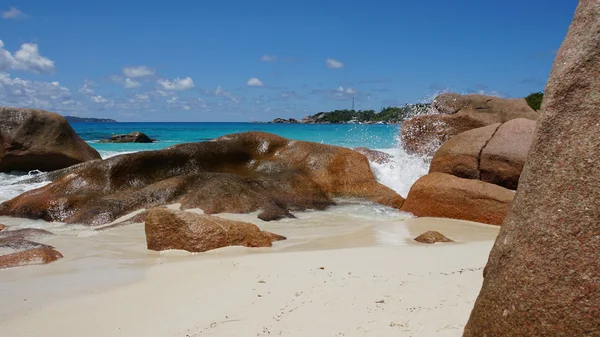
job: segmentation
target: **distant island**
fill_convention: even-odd
[[[387,107],[378,112],[374,110],[336,110],[328,112],[320,112],[313,115],[303,117],[300,121],[293,118],[287,119],[277,118],[270,122],[278,124],[286,123],[287,124],[299,123],[304,124],[395,124],[400,123],[408,117],[427,112],[430,109],[431,103],[419,103],[417,104],[407,104],[402,107]]]
[[[97,118],[85,118],[73,116],[64,116],[65,119],[69,122],[106,122],[113,123],[117,122],[117,121],[113,119]]]

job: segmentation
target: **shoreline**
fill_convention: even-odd
[[[355,226],[344,232],[333,232],[325,226],[308,229],[291,224],[264,224],[256,221],[261,228],[287,234],[293,244],[275,244],[273,248],[255,248],[229,247],[199,254],[178,251],[154,252],[145,250],[145,242],[131,238],[143,239],[143,225],[134,224],[87,236],[58,235],[44,241],[58,247],[66,257],[49,265],[0,270],[0,294],[4,298],[0,313],[0,334],[14,336],[37,336],[42,330],[46,336],[106,336],[108,330],[110,336],[186,336],[184,329],[177,333],[173,328],[161,330],[160,322],[168,317],[190,330],[189,336],[212,335],[216,336],[245,334],[256,327],[256,335],[267,334],[252,323],[260,321],[271,333],[280,332],[284,335],[335,335],[321,332],[335,328],[343,330],[346,336],[354,336],[351,328],[355,323],[336,318],[316,330],[304,331],[303,323],[321,319],[330,306],[356,318],[391,311],[401,316],[394,318],[383,315],[389,321],[385,327],[367,322],[364,328],[377,335],[392,335],[405,331],[419,335],[421,328],[404,326],[400,312],[408,313],[410,325],[425,318],[417,308],[416,297],[424,295],[434,311],[454,317],[449,324],[453,327],[466,319],[482,281],[481,272],[498,231],[498,227],[455,220],[428,218],[407,218],[384,221],[378,224],[365,219],[366,225]],[[438,230],[458,242],[449,244],[423,245],[410,240],[426,230]],[[293,311],[305,312],[288,323],[271,318],[277,311],[292,302],[298,308]],[[189,298],[196,290],[206,297],[207,304]],[[309,299],[297,303],[297,292],[311,294]],[[394,297],[395,292],[414,299],[405,303]],[[137,324],[126,324],[127,316],[148,326],[143,329]],[[449,301],[463,309],[455,313],[448,309]],[[241,320],[233,322],[218,317],[218,313]],[[226,218],[243,218],[247,215],[224,214]],[[386,241],[381,237],[392,237],[395,232],[396,240]],[[441,292],[429,298],[432,289]],[[182,310],[188,312],[182,316],[173,314]],[[380,297],[387,304],[376,304]],[[261,286],[266,291],[258,295]]]

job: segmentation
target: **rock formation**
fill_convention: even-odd
[[[114,135],[109,139],[101,140],[100,143],[151,143],[157,140],[152,139],[145,134],[140,132],[131,132],[133,133],[125,134]]]
[[[220,218],[215,216],[198,214],[161,208],[154,208],[147,214],[145,225],[146,240],[148,249],[159,251],[173,249],[186,250],[192,252],[201,252],[229,246],[262,247],[271,247],[273,241],[285,240],[285,237],[268,232],[262,231],[255,225],[248,223]]]
[[[401,135],[402,145],[408,153],[424,156],[431,156],[441,145],[454,136],[463,132],[493,124],[506,122],[516,118],[524,118],[536,121],[540,113],[532,109],[524,99],[507,99],[489,96],[477,95],[460,95],[452,93],[446,93],[435,98],[432,104],[432,108],[436,114],[422,115],[417,116],[403,122],[401,129]]]
[[[41,264],[47,264],[51,262],[55,261],[64,256],[61,253],[51,248],[34,248],[26,250],[17,252],[5,255],[0,255],[0,269],[9,268],[28,265]]]
[[[0,107],[0,172],[42,170],[40,171],[51,171],[71,166],[83,162],[96,159],[100,159],[100,155],[77,135],[66,120],[58,114],[40,110],[17,108]]]
[[[451,174],[461,178],[477,179],[502,186],[511,189],[517,189],[519,179],[534,133],[536,122],[528,119],[518,118],[502,124],[493,124],[488,126],[467,131],[457,135],[445,143],[436,151],[431,163],[429,172],[441,172]]]
[[[389,154],[381,151],[373,150],[369,149],[365,147],[358,147],[360,148],[355,148],[354,150],[366,156],[369,161],[372,162],[380,164],[384,164],[389,162],[390,161],[392,156]]]
[[[426,216],[459,219],[497,225],[501,225],[507,214],[515,192],[499,186],[476,180],[459,178],[448,174],[436,172],[423,176],[413,184],[401,210],[420,217]]]
[[[512,207],[495,243],[484,271],[484,282],[464,332],[464,337],[495,336],[600,336],[600,95],[600,2],[596,0],[580,0],[567,36],[557,54],[545,92],[541,116]]]
[[[249,132],[225,136],[212,141],[176,145],[162,150],[140,152],[113,157],[106,160],[86,163],[67,170],[51,184],[23,194],[0,205],[0,215],[5,215],[92,225],[106,224],[132,211],[180,202],[183,209],[201,208],[208,214],[223,212],[245,213],[260,210],[260,219],[271,220],[292,216],[289,212],[310,209],[322,209],[334,204],[333,197],[352,197],[363,198],[399,209],[404,201],[397,193],[376,181],[365,156],[350,149],[309,142],[291,141],[269,133]]]

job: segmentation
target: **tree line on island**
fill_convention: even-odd
[[[431,107],[431,103],[419,103],[415,104],[407,104],[402,107],[393,107],[391,106],[383,108],[378,113],[374,110],[355,110],[345,109],[326,112],[319,112],[315,114],[303,117],[300,121],[293,118],[287,119],[281,118],[277,118],[270,122],[278,124],[291,124],[295,123],[308,124],[351,124],[355,123],[366,124],[395,124],[400,123],[408,118],[418,115],[428,113]],[[543,97],[543,92],[536,92],[524,97],[530,107],[537,111],[540,110]]]

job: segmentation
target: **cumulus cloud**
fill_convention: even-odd
[[[264,83],[260,80],[258,78],[252,77],[254,78],[250,78],[247,82],[247,85],[250,86],[256,87],[260,87],[264,86]]]
[[[16,70],[27,71],[35,73],[50,73],[55,71],[54,61],[40,55],[37,44],[27,43],[21,45],[20,49],[13,54],[4,48],[4,44],[0,39],[0,71]]]
[[[61,86],[59,82],[46,82],[26,80],[17,77],[13,78],[7,73],[0,72],[0,105],[9,106],[43,109],[53,111],[71,111],[80,107],[82,104],[74,100],[70,91],[68,88]]]
[[[126,78],[124,84],[126,88],[136,88],[140,86],[141,84],[141,83],[137,81],[130,78]]]
[[[266,62],[273,62],[277,60],[277,56],[275,55],[264,54],[261,58],[261,61]]]
[[[149,95],[145,94],[136,94],[135,97],[138,101],[145,101],[149,100]]]
[[[5,11],[2,11],[2,17],[5,19],[24,19],[28,17],[29,16],[18,9],[14,7],[12,7]]]
[[[356,89],[352,88],[345,88],[341,86],[340,85],[337,89],[337,91],[348,94],[354,94],[356,93]]]
[[[171,81],[164,79],[158,79],[157,84],[161,87],[166,90],[185,90],[190,89],[194,87],[194,83],[191,77],[187,77],[182,79],[181,78],[177,78]]]
[[[344,65],[341,61],[334,59],[331,58],[326,60],[326,66],[331,69],[336,69],[343,68],[344,66]]]
[[[123,68],[123,75],[129,78],[136,78],[150,76],[154,75],[156,71],[154,69],[144,66],[136,66],[134,67],[127,67]]]
[[[107,101],[107,99],[100,95],[96,95],[98,96],[92,96],[91,99],[93,102],[98,103],[106,103]]]
[[[341,86],[335,89],[324,89],[312,90],[312,94],[318,95],[322,95],[326,98],[334,100],[347,100],[353,98],[351,97],[357,95],[361,96],[361,94],[356,92],[358,91],[354,88],[345,88]]]

